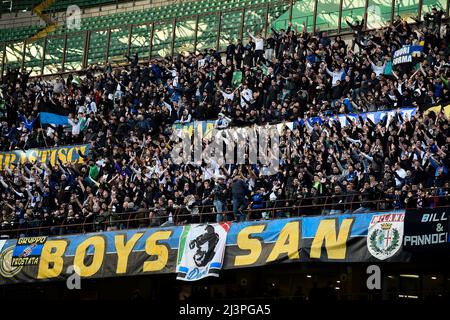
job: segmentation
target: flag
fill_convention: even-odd
[[[77,86],[79,85],[81,81],[80,77],[76,75],[73,79],[72,81],[72,85],[73,84]]]
[[[242,71],[238,70],[237,70],[233,72],[232,83],[233,87],[235,87],[239,86],[242,82]]]
[[[193,224],[185,226],[179,241],[177,265],[177,280],[194,281],[210,276],[218,277],[223,264],[223,259],[225,251],[227,234],[230,228],[231,222],[224,223],[204,224]]]
[[[266,65],[262,64],[260,65],[261,67],[261,69],[263,73],[263,75],[267,75],[269,74],[268,67]]]
[[[40,107],[40,120],[41,124],[67,125],[68,125],[68,118],[69,110],[57,106],[50,102],[47,102]]]

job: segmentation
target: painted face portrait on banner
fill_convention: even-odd
[[[215,249],[217,244],[219,240],[219,236],[215,231],[213,226],[209,225],[202,225],[198,228],[204,228],[204,231],[196,238],[190,242],[189,246],[191,250],[197,250],[193,256],[194,261],[197,266],[200,267],[206,266],[213,258],[215,254]]]

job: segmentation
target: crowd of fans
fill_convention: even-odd
[[[6,168],[0,174],[0,231],[41,227],[47,229],[27,231],[27,234],[58,234],[82,231],[95,231],[128,227],[160,226],[187,222],[257,219],[302,214],[330,214],[449,205],[449,119],[443,111],[426,113],[428,106],[450,104],[450,25],[442,22],[442,13],[434,9],[425,20],[410,24],[398,17],[390,26],[371,31],[364,31],[364,21],[349,23],[354,32],[353,40],[346,42],[339,36],[330,38],[325,31],[312,33],[290,26],[287,30],[264,30],[256,34],[248,30],[249,39],[229,44],[224,53],[211,50],[140,62],[137,52],[125,67],[91,66],[79,77],[75,75],[51,80],[32,78],[26,71],[8,70],[2,80],[1,138],[0,147],[3,152],[87,143],[91,145],[89,154],[79,154],[85,160],[83,164],[58,162],[54,165],[27,162]],[[277,174],[266,176],[262,164],[226,165],[217,169],[219,174],[211,178],[205,167],[191,163],[175,164],[169,155],[175,141],[170,140],[174,124],[217,119],[217,127],[266,125],[288,121],[295,122],[292,130],[285,127],[280,134],[280,168]],[[39,110],[48,104],[70,111],[67,127],[40,124]],[[332,119],[334,115],[396,109],[394,117],[384,117],[377,123],[361,118],[344,126]],[[423,45],[423,54],[412,62],[393,66],[392,53],[404,45]],[[418,107],[413,117],[402,116],[398,109],[403,107]],[[241,84],[232,83],[235,70],[243,71]],[[322,121],[310,127],[305,120],[313,116],[321,117]]]

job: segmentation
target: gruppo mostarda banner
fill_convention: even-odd
[[[276,263],[303,263],[312,261],[333,262],[409,262],[413,253],[403,250],[405,211],[394,211],[351,215],[317,216],[272,220],[266,220],[227,224],[227,229],[220,224],[198,225],[118,231],[51,237],[45,239],[21,240],[13,239],[0,242],[0,284],[35,281],[62,280],[69,276],[67,269],[77,270],[82,278],[96,278],[132,275],[144,275],[179,272],[178,277],[192,280],[201,278],[200,273],[205,276],[218,275],[221,269],[232,269],[259,266]],[[19,252],[33,252],[33,261],[38,263],[29,265],[11,264],[12,258]],[[23,246],[27,244],[39,244],[39,250],[28,250]],[[227,236],[224,249],[220,244]],[[17,244],[21,246],[20,250],[15,250]],[[189,246],[190,253],[185,250],[185,246]],[[223,253],[223,263],[219,259]],[[190,233],[190,228],[196,229]]]
[[[6,167],[12,169],[13,165],[17,165],[19,163],[24,163],[27,161],[34,163],[34,162],[55,165],[59,159],[63,164],[75,162],[79,163],[83,163],[83,158],[79,155],[79,151],[84,157],[88,155],[90,148],[90,144],[85,144],[83,145],[61,146],[59,147],[43,149],[15,150],[7,152],[0,152],[0,170],[5,170]]]

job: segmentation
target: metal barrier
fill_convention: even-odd
[[[175,226],[193,223],[215,222],[217,213],[212,205],[204,205],[200,206],[194,206],[196,214],[192,214],[185,206],[173,207],[173,214],[160,215],[156,212],[169,208],[152,208],[138,211],[119,213],[110,213],[102,216],[98,215],[92,219],[84,218],[83,223],[67,223],[67,218],[60,224],[32,227],[6,228],[0,229],[0,237],[16,238],[24,236],[59,235],[129,229],[137,229],[153,227],[162,227]],[[323,196],[298,199],[281,199],[267,202],[264,208],[254,209],[250,208],[242,210],[246,221],[259,220],[268,220],[282,218],[333,214],[348,213],[353,214],[359,207],[366,207],[368,212],[384,212],[396,209],[394,205],[397,200],[385,198],[376,200],[335,202],[337,198],[333,196]],[[431,195],[423,199],[426,206],[435,208],[450,207],[450,195]],[[235,215],[227,202],[227,211],[222,212],[224,220],[235,221]],[[344,193],[341,197],[344,201],[346,197]],[[406,209],[414,209],[414,207],[406,207]],[[417,197],[411,199],[417,201]],[[355,214],[364,214],[365,212],[357,213]],[[103,222],[100,218],[104,218]]]

